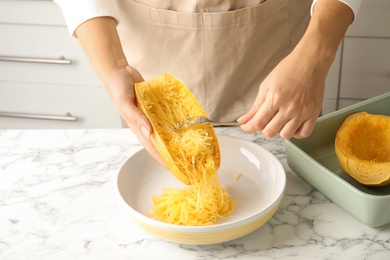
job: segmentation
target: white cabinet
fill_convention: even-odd
[[[51,1],[6,1],[0,0],[0,7],[0,129],[57,128],[110,128],[121,127],[120,118],[109,98],[108,94],[92,68],[78,41],[70,37],[59,7]]]
[[[339,49],[339,52],[332,66],[326,82],[326,87],[323,105],[323,113],[325,114],[361,101],[390,91],[390,25],[390,0],[367,0],[363,2],[356,19],[347,32]]]
[[[25,129],[48,128],[105,128],[120,127],[120,122],[119,117],[114,109],[104,88],[87,86],[34,83],[4,82],[0,82],[0,129]]]
[[[55,83],[75,85],[101,86],[101,83],[90,65],[88,60],[77,40],[71,38],[66,27],[35,25],[34,26],[21,24],[0,24],[0,30],[2,39],[0,45],[0,80],[5,81],[13,81],[32,82]]]

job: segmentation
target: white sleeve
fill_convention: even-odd
[[[71,35],[75,37],[75,31],[79,25],[88,20],[96,17],[100,17],[107,16],[112,17],[118,21],[116,9],[114,0],[54,0],[55,3],[59,5],[61,9],[65,19],[68,29]]]
[[[354,16],[355,18],[360,7],[363,0],[338,0],[343,3],[350,7],[354,14]],[[313,2],[311,8],[311,13],[312,13],[315,3],[319,0],[313,0]]]

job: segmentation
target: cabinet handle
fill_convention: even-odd
[[[0,61],[19,62],[37,63],[52,64],[56,64],[69,65],[73,62],[71,60],[65,59],[65,58],[61,56],[61,57],[57,59],[42,58],[38,58],[20,57],[16,57],[0,56]]]
[[[74,116],[73,117],[70,113],[66,113],[64,116],[58,115],[50,115],[36,114],[22,113],[2,112],[0,110],[0,116],[7,117],[21,118],[38,119],[52,120],[67,121],[77,121],[78,118]]]

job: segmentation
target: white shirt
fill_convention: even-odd
[[[79,25],[86,21],[95,17],[109,16],[114,18],[118,20],[115,5],[115,1],[109,0],[54,0],[61,8],[66,22],[69,30],[70,34],[74,36],[75,31]],[[363,0],[339,0],[350,7],[356,18],[357,11],[358,11]],[[319,0],[313,0],[312,9],[313,10],[315,3]]]
[[[363,0],[340,0],[338,1],[342,2],[351,8],[354,14],[354,16],[355,18],[358,11]],[[315,3],[319,0],[313,0],[313,4],[312,5],[311,10],[313,10]]]

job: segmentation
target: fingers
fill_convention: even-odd
[[[261,117],[260,114],[268,115],[267,114],[269,113],[263,113],[259,112],[260,109],[264,109],[266,105],[263,103],[267,100],[266,99],[267,92],[260,88],[260,90],[253,105],[249,111],[245,114],[238,118],[237,121],[242,124],[241,127],[245,132],[252,133],[261,130],[267,124],[271,117],[272,116],[267,116]],[[271,111],[268,112],[272,113]]]
[[[311,133],[315,125],[319,113],[315,112],[318,110],[314,104],[304,104],[292,101],[287,105],[287,101],[273,97],[266,100],[257,108],[258,104],[253,106],[251,110],[240,118],[237,120],[242,124],[241,128],[246,132],[251,133],[259,131],[260,132],[267,137],[271,138],[279,134],[284,139],[290,139],[291,137],[302,138],[308,137]]]
[[[305,120],[301,120],[296,118],[293,118],[289,120],[281,120],[279,114],[282,113],[277,113],[267,124],[265,120],[261,122],[259,121],[255,121],[256,117],[252,118],[255,122],[249,126],[245,124],[240,127],[246,132],[253,133],[258,131],[270,139],[278,134],[284,139],[289,139],[293,137],[300,139],[308,137],[311,133],[315,125],[317,116]]]
[[[284,139],[289,139],[293,137],[297,138],[299,139],[308,137],[311,133],[315,125],[316,119],[316,117],[314,117],[303,121],[302,122],[297,119],[293,119],[289,121],[283,126],[279,132],[279,135]]]
[[[273,92],[267,90],[265,86],[261,86],[257,97],[252,107],[249,112],[237,120],[238,122],[243,123],[241,127],[245,132],[252,133],[257,131],[261,131],[265,135],[268,137],[272,137],[278,133],[282,126],[278,126],[278,113],[280,107],[279,103],[280,103],[278,96],[273,94]],[[274,120],[276,115],[277,120]]]
[[[308,137],[312,132],[314,128],[317,121],[317,117],[314,117],[304,122],[298,129],[293,136],[295,138],[300,139]]]
[[[140,142],[148,153],[158,162],[163,166],[166,167],[165,163],[156,149],[150,140],[150,137],[152,133],[152,127],[147,117],[137,108],[130,108],[130,113],[124,113],[123,117],[129,127],[135,134]]]
[[[266,93],[260,89],[260,90],[253,105],[249,111],[238,119],[237,120],[239,123],[244,124],[246,124],[242,126],[245,128],[246,132],[252,132],[257,131],[249,124],[247,124],[256,114],[264,102],[266,98]]]
[[[139,109],[136,104],[136,100],[134,90],[134,83],[144,81],[142,75],[135,69],[128,65],[125,69],[126,72],[121,71],[115,79],[114,83],[110,89],[115,105],[128,126],[131,129],[145,149],[155,160],[165,167],[165,164],[161,157],[150,140],[153,129],[149,120]]]
[[[268,133],[267,127],[271,124],[272,125],[271,119],[274,117],[277,112],[277,110],[271,107],[273,106],[266,103],[268,102],[264,102],[252,117],[245,123],[240,127],[246,132],[251,133],[258,131],[260,131],[267,136],[271,137],[275,135],[278,131],[280,129],[273,130],[275,127],[271,127],[270,129],[271,131]],[[276,130],[276,133],[271,133]],[[243,122],[238,121],[242,124]]]

